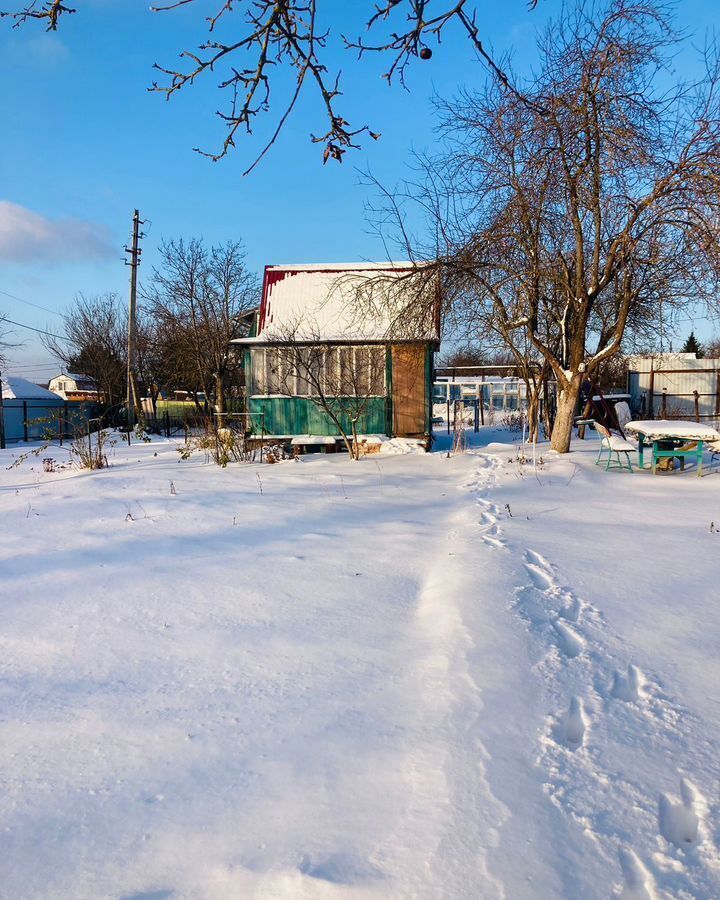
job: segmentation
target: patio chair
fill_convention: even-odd
[[[624,401],[620,401],[615,404],[615,412],[619,426],[623,429],[628,422],[632,421],[632,414],[628,403]]]
[[[716,458],[720,459],[720,441],[713,441],[705,443],[705,448],[710,451],[711,455],[710,464],[709,468],[708,473],[712,472],[713,465]]]
[[[630,458],[630,453],[635,453],[637,449],[636,445],[619,436],[613,434],[604,426],[595,421],[594,427],[600,439],[600,449],[595,464],[598,465],[604,462],[606,471],[612,468],[628,469],[632,473],[632,464]],[[606,451],[608,457],[603,461],[603,455]],[[624,464],[621,459],[621,453],[625,458]]]

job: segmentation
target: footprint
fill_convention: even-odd
[[[383,872],[369,861],[352,853],[338,852],[323,858],[313,860],[307,855],[303,857],[298,867],[301,873],[312,878],[338,885],[353,886],[380,880],[385,877]]]
[[[493,525],[497,522],[497,518],[489,512],[482,512],[480,518],[481,524],[486,525]]]
[[[668,841],[678,847],[687,847],[697,843],[700,820],[695,810],[696,790],[687,779],[682,779],[680,783],[680,801],[666,794],[661,794],[659,801],[659,829],[662,836]]]
[[[582,611],[583,605],[582,601],[572,595],[567,595],[568,603],[560,609],[558,615],[562,618],[573,623],[577,623],[580,617]]]
[[[563,729],[565,743],[572,749],[576,749],[582,745],[587,725],[586,724],[585,714],[582,700],[576,696],[572,696],[569,707],[564,720]]]
[[[530,562],[526,562],[525,567],[529,575],[534,586],[539,590],[543,591],[553,586],[554,580],[552,575],[538,566]]]
[[[505,549],[505,542],[495,537],[484,535],[482,537],[483,542],[495,549]]]
[[[124,896],[119,898],[119,900],[168,900],[176,893],[171,889],[160,889],[162,890],[145,891]]]
[[[651,878],[635,853],[630,849],[619,847],[619,860],[625,884],[622,890],[614,895],[616,900],[655,900],[655,894],[651,885]]]
[[[565,655],[570,658],[574,658],[578,656],[584,648],[584,641],[571,627],[563,622],[557,620],[553,623],[558,637],[558,641],[560,648]]]
[[[526,549],[525,554],[525,561],[543,570],[549,574],[551,571],[551,567],[547,560],[540,554],[530,549]]]
[[[629,664],[627,668],[627,674],[624,674],[618,670],[614,670],[611,691],[611,697],[628,702],[633,702],[639,700],[642,679],[639,671],[634,665]]]
[[[541,600],[542,598],[534,588],[528,586],[523,588],[518,589],[516,593],[517,599],[516,603],[518,611],[523,618],[536,627],[546,626],[548,622],[548,614]]]

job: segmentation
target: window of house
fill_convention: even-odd
[[[385,396],[385,366],[386,352],[384,346],[336,346],[316,345],[301,347],[278,347],[256,348],[252,350],[252,375],[250,387],[250,395],[264,395],[281,394],[291,396],[316,396],[321,392],[327,396]]]

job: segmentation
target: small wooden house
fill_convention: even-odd
[[[433,356],[439,345],[439,302],[432,281],[414,277],[419,268],[409,263],[268,266],[265,270],[261,303],[251,335],[235,342],[243,347],[247,410],[256,432],[287,439],[340,438],[339,422],[346,434],[375,435],[411,437],[429,440],[431,436]]]

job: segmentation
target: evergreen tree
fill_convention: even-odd
[[[681,352],[686,353],[695,353],[697,358],[703,358],[704,354],[703,348],[698,342],[694,334],[692,330],[683,347]]]

